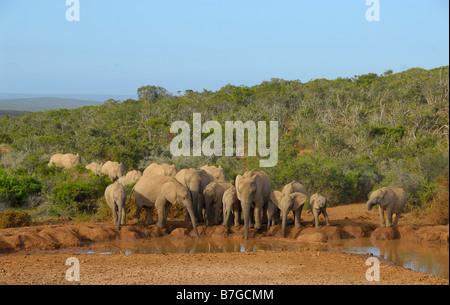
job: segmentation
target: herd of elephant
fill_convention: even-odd
[[[286,226],[288,214],[293,211],[296,228],[300,228],[301,213],[308,196],[305,187],[300,183],[293,181],[285,185],[281,191],[276,190],[272,191],[271,178],[263,171],[259,169],[253,169],[237,176],[234,185],[228,181],[226,171],[221,167],[205,165],[199,168],[182,169],[178,171],[175,165],[151,163],[142,173],[134,170],[124,175],[124,165],[117,162],[108,161],[104,164],[91,163],[85,167],[98,175],[105,174],[114,182],[105,189],[105,199],[112,212],[114,224],[119,228],[126,223],[126,208],[127,194],[126,185],[136,183],[133,190],[135,194],[136,212],[133,223],[138,223],[142,208],[146,209],[146,224],[152,224],[152,210],[156,208],[158,216],[157,227],[165,228],[168,213],[171,204],[179,204],[186,209],[186,220],[191,220],[195,234],[199,237],[197,222],[204,222],[208,226],[212,224],[219,224],[222,216],[223,225],[227,228],[233,216],[235,226],[240,226],[242,213],[244,219],[245,239],[249,238],[249,228],[253,226],[260,230],[263,222],[267,223],[267,228],[281,223],[282,229],[282,237],[286,237]],[[366,206],[369,211],[375,205],[380,205],[380,226],[388,226],[397,225],[398,219],[403,210],[406,203],[406,192],[400,187],[385,187],[372,192]],[[331,225],[326,210],[328,199],[316,193],[309,197],[310,210],[314,216],[314,226],[319,229],[319,215],[323,215],[327,225]],[[66,154],[57,154],[52,157],[48,165],[69,168],[81,163],[80,155]],[[393,214],[397,214],[393,222]]]

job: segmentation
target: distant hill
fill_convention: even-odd
[[[83,100],[66,98],[50,97],[36,97],[32,98],[0,99],[0,110],[19,111],[27,111],[31,112],[38,111],[45,111],[55,109],[67,108],[69,109],[92,105],[96,106],[101,104],[100,102],[89,100]]]
[[[11,117],[16,117],[20,116],[24,114],[31,113],[30,111],[26,111],[8,110],[0,110],[0,118],[7,115]]]

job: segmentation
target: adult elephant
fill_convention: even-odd
[[[238,175],[236,178],[236,186],[237,196],[240,201],[244,216],[245,238],[247,240],[249,235],[250,219],[250,211],[253,205],[254,207],[255,229],[261,229],[262,216],[270,200],[271,184],[270,177],[263,171],[258,169],[254,169],[246,172],[242,175]]]
[[[158,215],[158,219],[157,226],[163,229],[166,225],[167,216],[170,208],[170,204],[180,204],[186,209],[190,216],[195,234],[199,237],[196,220],[194,212],[191,194],[188,189],[174,178],[169,176],[164,176],[153,174],[149,174],[142,176],[134,188],[136,204],[136,212],[134,220],[137,223],[139,219],[142,208],[147,208],[147,223],[152,223],[151,212],[152,208],[156,208]]]
[[[175,177],[179,182],[188,188],[192,195],[193,206],[194,208],[194,212],[198,221],[203,221],[203,211],[204,207],[203,200],[203,191],[209,183],[213,182],[213,178],[206,171],[199,169],[189,168],[191,169],[183,169],[178,172]]]
[[[136,182],[142,177],[142,173],[141,172],[136,170],[133,170],[129,172],[125,175],[125,181],[124,179],[125,185],[130,185]]]
[[[213,177],[215,183],[216,182],[226,182],[227,180],[227,175],[225,171],[221,166],[218,167],[214,166],[205,165],[200,168],[204,170]]]
[[[293,181],[283,187],[282,192],[276,191],[272,192],[271,201],[280,209],[282,218],[282,236],[285,237],[286,229],[287,217],[291,209],[294,213],[295,223],[295,228],[300,228],[301,213],[305,202],[307,198],[307,194],[306,190],[303,185],[297,182]]]
[[[105,188],[105,199],[107,203],[111,210],[113,217],[113,222],[118,228],[120,230],[121,225],[125,225],[126,221],[126,204],[127,192],[125,186],[117,181]]]
[[[47,166],[51,166],[62,167],[65,169],[69,169],[74,167],[79,164],[81,164],[81,158],[78,153],[76,155],[68,153],[69,154],[54,154],[51,158]]]
[[[143,175],[150,174],[150,173],[167,176],[175,177],[178,171],[175,165],[170,165],[165,163],[163,164],[152,163],[144,170]]]
[[[406,192],[402,188],[398,187],[384,187],[374,191],[371,195],[369,199],[366,204],[367,210],[371,210],[375,205],[379,205],[380,225],[381,227],[385,227],[387,225],[386,227],[397,226],[398,220],[405,207],[407,198]],[[392,217],[395,212],[396,216],[394,222],[392,222]],[[384,212],[386,212],[386,223],[385,221]]]
[[[214,224],[218,224],[221,210],[223,210],[223,203],[222,201],[224,192],[233,186],[231,183],[225,182],[211,182],[206,187],[203,192],[203,196],[206,213],[206,226],[209,226],[210,222]],[[214,219],[211,214],[214,210]]]
[[[106,175],[113,181],[114,181],[123,176],[124,176],[124,165],[120,163],[116,162],[108,161],[102,166],[102,173]]]
[[[96,162],[92,162],[86,166],[86,169],[88,169],[92,171],[95,175],[99,176],[101,174],[102,170],[102,168],[103,164],[100,164]]]

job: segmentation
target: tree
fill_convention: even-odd
[[[139,100],[151,103],[154,103],[161,99],[166,98],[171,98],[173,95],[164,88],[163,87],[146,85],[148,86],[146,86],[140,87],[137,91]]]

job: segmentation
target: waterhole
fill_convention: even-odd
[[[245,241],[238,239],[212,239],[208,238],[194,239],[183,239],[179,240],[160,237],[149,240],[130,243],[118,241],[103,244],[84,253],[95,254],[124,254],[128,255],[137,254],[195,253],[211,253],[234,252],[280,250],[312,249],[332,251],[339,251],[360,254],[370,254],[402,267],[425,273],[443,276],[449,279],[449,246],[424,243],[413,243],[397,240],[372,242],[369,238],[353,239],[345,239],[318,245],[300,243],[295,241],[269,238],[265,238]]]

